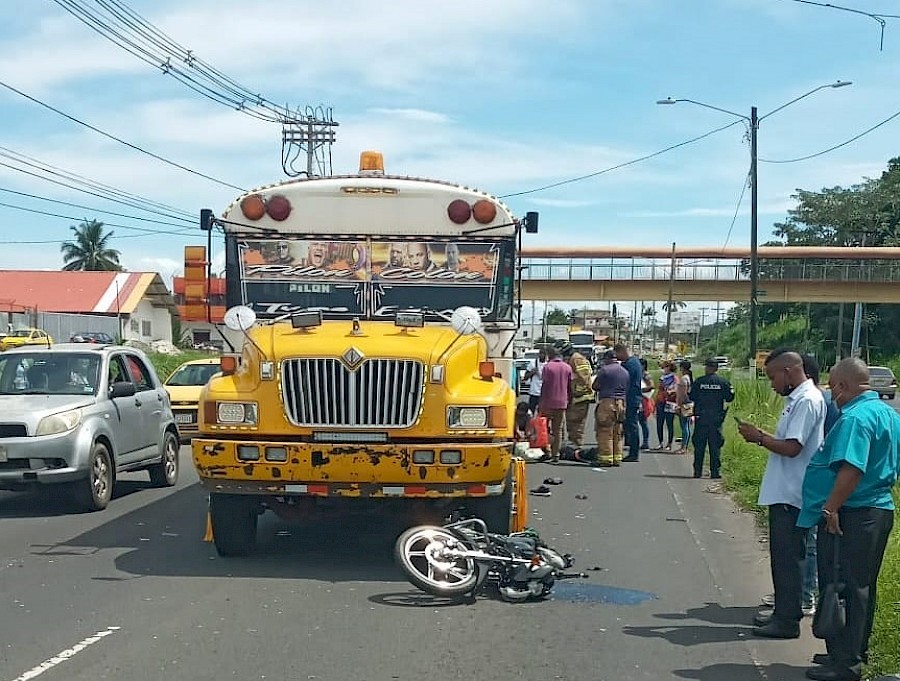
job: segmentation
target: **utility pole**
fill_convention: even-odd
[[[715,353],[717,357],[720,354],[719,349],[719,343],[720,321],[720,302],[717,301],[716,310],[716,326],[715,349]]]
[[[695,347],[695,354],[699,352],[701,337],[702,330],[705,320],[705,315],[706,311],[711,308],[703,306],[699,307],[700,313],[700,322],[697,333]]]
[[[751,231],[750,254],[750,281],[751,285],[750,300],[750,316],[749,341],[750,361],[755,366],[757,347],[758,304],[758,278],[759,274],[758,251],[758,187],[757,168],[758,164],[757,135],[759,124],[757,107],[753,105],[751,109],[750,126],[751,161],[750,175],[751,187]]]
[[[530,338],[532,347],[534,347],[536,338],[535,336],[536,306],[536,301],[532,299],[531,314],[531,323]]]
[[[851,344],[851,357],[858,358],[860,355],[860,335],[861,329],[862,303],[858,301],[855,304],[853,326]],[[866,235],[867,234],[863,233],[860,246],[865,247]]]
[[[676,245],[674,241],[672,244],[672,253],[671,257],[667,309],[667,315],[665,341],[664,354],[668,356],[671,332],[671,324],[673,300],[673,292],[675,275],[676,261],[676,254],[675,256]]]

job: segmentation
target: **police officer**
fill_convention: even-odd
[[[710,358],[705,361],[705,375],[694,382],[690,391],[690,399],[694,404],[694,414],[697,421],[693,438],[694,450],[694,478],[701,478],[707,445],[710,451],[710,478],[715,479],[720,478],[720,454],[723,443],[722,426],[727,411],[725,404],[733,401],[734,395],[733,388],[729,382],[717,374],[718,364],[717,360]]]

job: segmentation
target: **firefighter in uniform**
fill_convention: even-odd
[[[693,478],[700,478],[702,474],[707,444],[710,452],[710,477],[714,479],[720,478],[720,456],[723,443],[722,426],[727,410],[725,404],[733,402],[734,394],[731,383],[717,374],[718,362],[711,357],[705,361],[705,375],[694,382],[690,390],[690,399],[694,404],[694,412],[696,423],[693,439],[694,449]]]

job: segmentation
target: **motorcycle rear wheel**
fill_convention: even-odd
[[[450,557],[443,554],[445,548],[470,549],[469,544],[452,531],[436,526],[417,526],[407,530],[396,540],[394,553],[396,561],[410,582],[423,591],[435,596],[456,597],[472,592],[481,582],[481,568],[474,559]]]

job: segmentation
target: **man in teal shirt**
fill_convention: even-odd
[[[876,605],[876,585],[886,545],[893,525],[894,507],[891,492],[900,471],[900,416],[873,391],[867,390],[869,378],[867,365],[857,358],[849,358],[837,363],[828,378],[833,400],[842,412],[826,439],[823,447],[813,457],[806,472],[803,487],[803,505],[797,523],[801,527],[818,526],[818,568],[820,592],[834,580],[835,542],[839,542],[840,581],[844,582],[847,616],[846,626],[838,637],[826,640],[827,654],[813,658],[821,666],[808,669],[805,676],[817,681],[858,681],[866,658]]]

